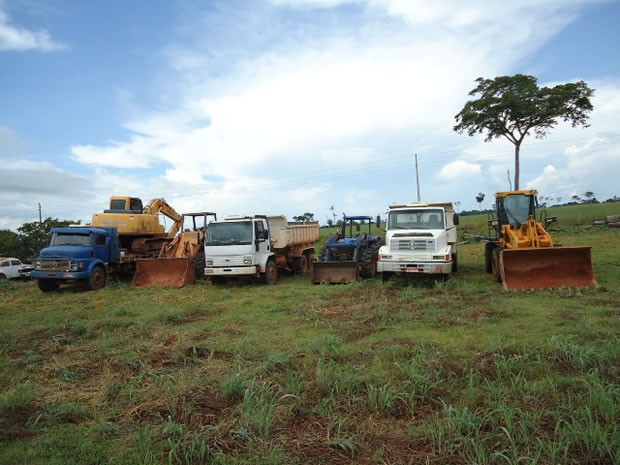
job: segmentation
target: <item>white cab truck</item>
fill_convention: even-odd
[[[210,222],[205,242],[205,276],[210,278],[213,283],[223,282],[230,277],[258,277],[264,284],[275,284],[279,268],[298,274],[305,273],[312,262],[315,254],[314,243],[319,240],[319,222],[288,222],[285,215],[264,215],[244,216],[236,215],[227,217],[222,221]]]
[[[457,232],[458,216],[451,202],[412,202],[410,203],[389,205],[386,226],[386,244],[380,248],[377,265],[377,272],[382,273],[384,282],[395,275],[418,274],[438,277],[444,280],[457,270],[458,253],[457,248]]]

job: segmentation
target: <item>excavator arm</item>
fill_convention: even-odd
[[[168,233],[168,237],[174,237],[182,227],[183,223],[183,216],[168,204],[164,198],[157,198],[151,200],[144,208],[143,213],[153,215],[162,214],[171,219],[173,223]]]

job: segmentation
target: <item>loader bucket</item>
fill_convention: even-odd
[[[594,274],[591,256],[591,247],[558,247],[504,250],[500,256],[500,271],[504,289],[540,289],[566,287],[581,288],[597,285]]]
[[[186,257],[180,258],[168,258],[146,259],[136,261],[136,270],[131,287],[170,286],[181,288],[187,284],[195,281],[195,273],[190,260]]]
[[[359,266],[357,262],[353,261],[330,261],[326,262],[313,262],[313,270],[312,281],[314,284],[327,283],[331,283],[340,284],[354,282],[359,278]]]

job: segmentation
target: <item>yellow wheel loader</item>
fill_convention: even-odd
[[[180,225],[185,227],[172,241],[163,245],[158,258],[146,259],[141,259],[136,262],[136,270],[132,284],[133,287],[168,286],[181,287],[198,279],[204,277],[205,264],[204,245],[208,223],[210,216],[217,222],[217,215],[212,212],[200,212],[198,213],[186,213],[181,216]]]
[[[590,246],[562,247],[555,244],[546,228],[555,219],[551,218],[541,223],[536,221],[535,212],[537,204],[535,189],[500,192],[496,193],[496,218],[488,223],[495,231],[495,236],[485,244],[485,259],[486,271],[492,273],[498,282],[502,282],[505,289],[539,289],[565,287],[583,288],[596,285],[592,263]]]

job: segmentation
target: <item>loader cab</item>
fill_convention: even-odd
[[[518,228],[527,221],[528,217],[535,215],[536,195],[536,191],[517,191],[513,192],[500,192],[496,194],[496,206],[500,229],[504,225],[509,225],[513,228]]]

